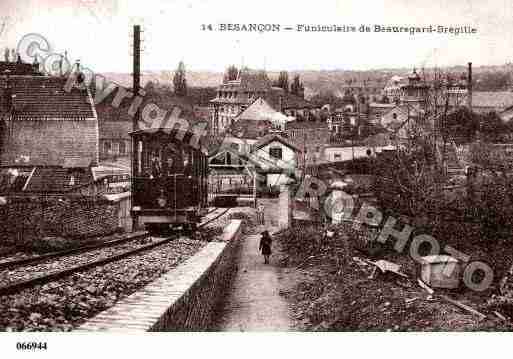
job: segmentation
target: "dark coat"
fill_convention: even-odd
[[[269,255],[273,252],[271,252],[271,248],[272,240],[269,234],[263,234],[261,239],[260,242],[259,249],[262,253],[264,255]]]

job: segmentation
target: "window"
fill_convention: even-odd
[[[119,143],[115,142],[113,143],[112,144],[112,153],[114,154],[118,154],[119,152]]]
[[[392,116],[395,121],[397,118],[397,114],[395,113],[393,113]]]
[[[334,153],[334,159],[336,160],[340,160],[341,158],[341,154],[336,153],[335,155]]]
[[[119,153],[123,155],[126,154],[126,143],[123,141],[119,143]]]
[[[231,143],[230,146],[233,150],[238,151],[239,151],[239,144],[235,143]]]
[[[269,149],[269,153],[270,157],[282,160],[282,148],[280,147],[272,147]]]
[[[105,141],[104,144],[104,151],[105,153],[109,153],[111,150],[111,143],[109,141]]]

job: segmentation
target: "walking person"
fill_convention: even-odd
[[[263,204],[259,204],[257,208],[257,219],[259,224],[261,225],[265,225],[265,221],[264,214],[265,206],[264,208]]]
[[[271,248],[272,243],[272,239],[268,231],[266,230],[260,234],[262,234],[262,235],[259,246],[259,249],[262,253],[264,257],[264,264],[269,264],[269,258],[272,253]]]

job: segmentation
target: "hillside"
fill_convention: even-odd
[[[395,69],[380,69],[364,71],[338,70],[327,70],[317,71],[311,70],[289,71],[289,81],[295,74],[299,74],[305,86],[305,96],[310,97],[321,92],[332,92],[338,95],[347,80],[362,80],[367,79],[374,80],[381,79],[386,80],[395,75],[407,75],[413,69],[403,68]],[[508,63],[500,66],[475,66],[473,69],[476,85],[475,89],[491,91],[504,89],[509,79],[513,69],[513,65]],[[189,86],[200,87],[217,87],[222,81],[224,73],[207,71],[187,71],[187,81]],[[143,72],[141,81],[144,86],[149,81],[165,86],[172,86],[173,71],[149,71]],[[102,74],[110,80],[125,86],[132,86],[131,73],[116,73],[110,72]],[[458,66],[441,68],[442,71],[460,74],[466,72],[467,66]],[[270,79],[276,79],[279,73],[278,71],[267,71]],[[426,69],[425,71],[428,75],[434,69]]]

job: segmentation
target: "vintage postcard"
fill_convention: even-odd
[[[513,328],[513,148],[513,5],[507,1],[437,0],[316,1],[154,0],[1,0],[0,5],[0,325],[12,353],[56,351],[51,332],[66,332],[66,338],[92,338],[94,333],[141,334],[149,332],[300,332],[310,338],[336,331],[342,341],[358,331],[364,346],[372,332],[510,332]]]

